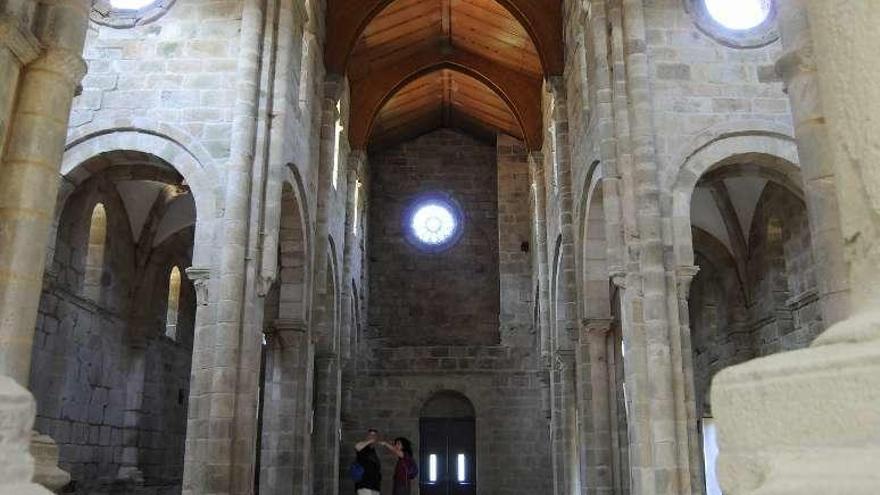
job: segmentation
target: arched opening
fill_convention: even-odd
[[[702,455],[707,493],[720,494],[713,463],[718,448],[713,444],[714,434],[709,389],[712,377],[723,368],[773,353],[806,347],[823,327],[817,293],[807,212],[797,181],[779,171],[779,166],[793,168],[772,157],[753,154],[727,158],[709,169],[700,179],[693,192],[690,205],[694,262],[699,269],[691,284],[688,305],[693,361],[693,381],[697,423],[702,440]]]
[[[442,391],[434,395],[424,403],[420,412],[420,457],[421,461],[420,493],[426,495],[470,495],[476,493],[477,480],[476,475],[477,455],[475,429],[475,412],[472,403],[462,394],[451,391]]]
[[[278,277],[266,297],[264,318],[266,322],[261,406],[260,410],[259,461],[257,465],[256,489],[261,495],[305,492],[308,481],[308,449],[311,425],[310,380],[313,350],[310,340],[308,309],[308,295],[311,290],[308,277],[308,243],[303,212],[298,195],[288,182],[282,186],[278,250]]]
[[[96,155],[73,167],[65,177],[66,195],[59,202],[51,262],[47,267],[36,332],[40,343],[33,348],[31,386],[39,406],[35,428],[53,437],[59,446],[59,465],[73,477],[69,489],[77,493],[99,493],[118,483],[142,485],[150,490],[172,490],[181,484],[196,304],[195,289],[182,273],[192,262],[196,216],[194,197],[182,176],[168,163],[153,155],[133,151],[115,150]],[[93,453],[87,458],[81,456],[84,448]]]

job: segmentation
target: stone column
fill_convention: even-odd
[[[685,380],[682,365],[682,346],[677,319],[676,281],[668,265],[663,241],[664,221],[661,216],[660,182],[655,142],[653,94],[650,82],[651,72],[644,12],[646,0],[623,0],[609,10],[614,37],[615,63],[615,105],[620,107],[617,117],[621,139],[619,152],[621,173],[629,190],[624,197],[632,200],[633,211],[624,213],[625,226],[636,228],[637,235],[627,238],[627,250],[633,254],[626,267],[626,288],[621,299],[621,317],[626,350],[625,372],[630,416],[630,454],[632,492],[644,495],[665,494],[689,495],[691,491],[691,476],[689,472]],[[635,214],[632,224],[625,218],[628,213]]]
[[[615,400],[608,367],[610,361],[607,356],[609,348],[609,339],[613,321],[611,318],[588,318],[583,321],[580,330],[580,344],[581,350],[578,354],[578,383],[580,414],[585,419],[580,422],[582,430],[578,439],[582,444],[581,448],[585,455],[581,462],[583,468],[582,484],[584,488],[581,493],[604,495],[611,495],[614,491],[612,432],[611,402]]]
[[[33,0],[6,1],[0,9],[0,67],[4,68],[0,76],[0,158],[5,150],[6,137],[15,101],[21,69],[31,63],[40,53],[39,41],[29,29],[33,16],[36,4]]]
[[[532,193],[531,195],[534,218],[534,253],[533,270],[538,280],[538,297],[535,303],[538,307],[538,323],[539,341],[538,346],[543,360],[549,360],[550,347],[549,294],[549,274],[547,258],[547,245],[545,195],[543,161],[543,155],[537,151],[529,154],[528,160]]]
[[[805,4],[800,1],[783,1],[778,3],[779,27],[785,52],[775,66],[783,78],[790,101],[806,197],[806,204],[810,220],[813,253],[816,266],[817,283],[824,322],[829,326],[846,317],[849,311],[849,292],[843,240],[835,190],[835,173],[828,130],[822,99],[819,92],[813,44]]]
[[[23,69],[13,115],[9,125],[7,144],[0,165],[0,269],[0,373],[11,377],[21,384],[28,384],[33,339],[45,263],[45,248],[53,217],[61,160],[65,144],[69,115],[75,90],[87,68],[81,56],[88,19],[89,2],[85,0],[44,2],[38,30],[44,49],[37,58]]]
[[[712,402],[719,433],[719,476],[726,493],[737,494],[811,495],[841,493],[856,495],[876,494],[880,481],[880,316],[880,194],[880,90],[880,10],[874,0],[786,0],[806,5],[819,82],[818,94],[824,106],[844,250],[850,290],[851,313],[820,336],[810,348],[772,356],[723,370],[713,382]]]
[[[340,412],[341,378],[339,366],[339,357],[334,353],[319,353],[315,360],[315,384],[314,409],[315,418],[314,437],[312,445],[314,455],[313,484],[313,495],[335,495],[339,494]]]
[[[236,79],[236,98],[229,158],[226,166],[225,207],[222,223],[223,242],[219,264],[216,298],[209,300],[214,306],[214,316],[205,311],[197,311],[182,490],[182,494],[250,494],[254,488],[257,424],[257,406],[262,349],[262,321],[261,300],[258,305],[255,261],[248,254],[255,228],[251,219],[257,128],[265,20],[265,0],[244,0],[242,4]],[[197,296],[203,292],[206,279],[196,283]],[[216,324],[208,328],[204,321],[216,316]],[[202,274],[187,270],[191,278]]]
[[[551,412],[552,442],[551,454],[553,458],[554,482],[554,494],[559,495],[575,494],[580,492],[580,457],[578,453],[578,437],[576,385],[576,363],[575,353],[571,350],[558,350],[554,352],[553,366],[550,371],[551,381]]]

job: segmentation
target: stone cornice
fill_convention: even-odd
[[[34,61],[40,55],[40,45],[38,39],[29,31],[23,28],[17,20],[9,16],[0,16],[0,46],[11,51],[19,61],[22,66],[27,65]]]

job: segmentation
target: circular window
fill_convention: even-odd
[[[99,24],[115,28],[128,28],[152,22],[166,13],[170,8],[175,0],[96,0],[90,16],[93,21]]]
[[[728,29],[739,30],[746,30],[754,28],[766,21],[770,14],[770,0],[705,0],[706,9],[711,17],[717,22]]]
[[[109,0],[109,3],[112,8],[120,11],[125,10],[132,10],[136,11],[147,7],[151,5],[157,1],[155,0]]]
[[[406,236],[410,243],[421,249],[432,251],[440,251],[452,246],[460,237],[462,219],[459,210],[449,197],[438,195],[431,195],[417,199],[408,209],[404,218],[404,225]]]
[[[775,8],[773,0],[691,0],[685,5],[689,5],[697,25],[703,32],[722,44],[736,48],[754,48],[764,46],[778,39],[778,34],[775,23]]]

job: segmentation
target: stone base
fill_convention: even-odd
[[[67,472],[58,467],[59,457],[58,446],[51,437],[35,432],[31,441],[30,450],[35,462],[35,469],[33,481],[47,488],[55,493],[69,483],[71,478]]]
[[[0,376],[0,495],[52,495],[47,489],[31,482],[34,471],[34,463],[29,451],[31,432],[35,415],[35,404],[31,394],[9,377]]]
[[[816,347],[770,356],[724,370],[715,378],[712,389],[713,413],[717,422],[720,454],[718,464],[719,477],[725,493],[740,495],[834,495],[876,495],[880,486],[880,340],[868,338],[879,332],[866,332],[864,319],[856,319],[840,324],[817,342]],[[855,333],[845,327],[854,324]],[[854,338],[839,338],[847,334]]]

